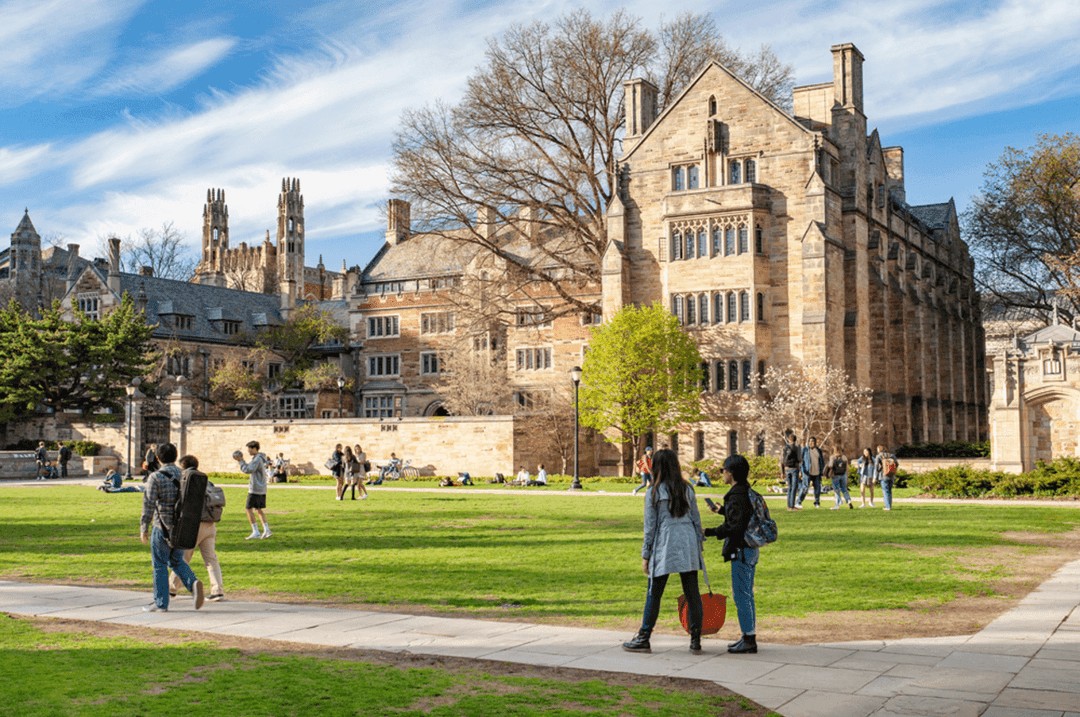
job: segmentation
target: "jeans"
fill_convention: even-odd
[[[689,622],[691,633],[696,631],[700,633],[703,615],[703,609],[698,584],[697,571],[679,573],[683,589],[688,602]],[[649,578],[647,597],[641,629],[642,632],[651,632],[658,618],[661,601],[669,575],[666,574]]]
[[[465,472],[466,473],[458,473],[459,477],[463,486],[470,486],[474,485],[471,478],[469,473]]]
[[[892,495],[894,480],[895,479],[883,477],[880,482],[880,486],[885,509],[892,509]]]
[[[165,540],[164,535],[156,524],[152,529],[150,541],[153,572],[154,602],[157,607],[167,610],[169,602],[169,572],[170,568],[178,575],[186,588],[191,591],[196,578],[190,567],[184,560],[184,550],[170,548]]]
[[[798,468],[788,468],[784,470],[787,483],[787,507],[792,510],[795,506],[797,493],[800,485],[800,473]]]
[[[698,472],[698,480],[696,485],[700,487],[713,487],[708,475],[704,471]]]
[[[640,473],[642,482],[638,487],[634,489],[634,493],[644,488],[647,488],[648,484],[651,479],[651,474],[646,472]]]
[[[759,556],[759,548],[743,548],[738,551],[736,558],[731,561],[732,581],[732,596],[736,606],[738,619],[741,631],[745,635],[756,635],[756,614],[754,596],[754,579]]]
[[[821,475],[814,476],[804,475],[799,488],[799,494],[796,502],[801,505],[807,494],[811,482],[813,483],[814,489],[814,501],[815,505],[820,505],[821,485]]]
[[[836,500],[836,505],[840,506],[845,502],[850,503],[851,501],[848,487],[849,477],[845,474],[832,479],[832,484]]]

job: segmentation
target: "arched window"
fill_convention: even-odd
[[[694,247],[694,235],[691,229],[686,230],[684,235],[685,239],[685,249],[684,258],[689,259],[694,258],[695,254]]]
[[[699,323],[704,326],[708,324],[709,306],[709,298],[708,294],[701,294],[699,297]]]
[[[735,254],[735,231],[734,227],[728,226],[725,232],[725,255],[731,255]]]
[[[738,161],[731,161],[729,164],[730,180],[730,184],[741,184],[741,163]]]
[[[765,456],[765,439],[763,434],[759,434],[756,441],[756,445],[755,452],[757,456]]]
[[[696,311],[696,301],[693,295],[686,296],[686,325],[692,325],[696,323],[695,317]]]
[[[294,221],[294,219],[290,217],[288,221],[288,231],[294,231],[295,226]]]
[[[723,253],[722,246],[722,232],[720,226],[714,226],[712,232],[712,256],[719,256]]]
[[[714,295],[713,318],[713,323],[715,324],[723,322],[724,312],[724,296],[721,292]]]
[[[739,295],[739,322],[745,322],[750,321],[750,310],[749,293],[743,290]]]
[[[742,361],[742,390],[750,390],[752,381],[752,364],[750,360],[747,359]]]
[[[749,252],[748,244],[748,231],[746,225],[740,225],[738,229],[738,254],[744,254]]]
[[[736,294],[733,291],[727,294],[727,309],[726,314],[728,323],[735,323],[737,319]]]
[[[728,432],[728,452],[730,456],[738,453],[738,433],[735,429]]]
[[[739,390],[739,363],[735,360],[728,361],[728,391],[735,391]]]
[[[677,260],[682,258],[682,250],[681,235],[678,230],[673,230],[672,239],[672,260]]]
[[[715,364],[716,387],[715,388],[716,391],[721,391],[725,390],[725,384],[726,366],[724,361],[720,361]]]
[[[677,318],[681,324],[685,324],[684,317],[684,306],[683,297],[679,295],[672,295],[672,309],[673,313]]]
[[[744,170],[745,180],[748,183],[754,183],[756,180],[756,162],[752,159],[746,159]]]
[[[708,257],[708,246],[706,230],[703,228],[698,229],[697,244],[697,253],[698,257]]]
[[[701,369],[701,388],[704,392],[709,390],[710,366],[708,362],[702,362],[700,367]]]
[[[764,322],[764,318],[765,314],[764,309],[764,296],[762,292],[758,292],[757,295],[757,318],[756,316],[758,322]]]
[[[711,117],[716,115],[717,111],[717,102],[715,96],[710,96],[708,103],[708,115]]]
[[[695,440],[694,461],[700,461],[704,459],[705,447],[704,431],[697,431],[695,434]]]
[[[763,239],[763,231],[760,225],[755,227],[755,252],[758,254],[764,254]]]
[[[219,229],[216,227],[213,228],[212,236],[214,240],[218,240],[219,238]]]

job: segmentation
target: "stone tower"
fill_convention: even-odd
[[[224,258],[229,247],[228,238],[228,212],[223,189],[208,189],[207,202],[204,206],[204,216],[202,246],[202,264],[205,269],[199,283],[225,287]]]
[[[29,217],[28,208],[15,231],[11,236],[10,261],[10,271],[9,276],[14,296],[25,309],[31,309],[39,305],[41,298],[41,273],[42,264],[41,239]]]
[[[282,288],[290,286],[294,299],[303,295],[305,250],[304,249],[304,205],[298,178],[284,178],[282,182],[282,188],[278,203],[277,250],[279,280]]]

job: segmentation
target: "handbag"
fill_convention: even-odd
[[[332,471],[336,471],[339,466],[339,462],[335,460],[335,459],[331,457],[326,461],[324,465],[328,470]]]
[[[701,594],[702,608],[703,608],[701,634],[706,635],[716,634],[723,627],[726,616],[726,596],[712,592],[707,574],[702,561],[704,578],[709,591],[705,594]],[[678,609],[681,624],[686,632],[690,634],[690,624],[689,605],[685,594],[678,596]]]

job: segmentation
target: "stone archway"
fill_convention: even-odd
[[[451,416],[450,412],[446,408],[442,400],[437,400],[430,403],[424,410],[423,415],[427,417],[440,417]]]
[[[1031,467],[1039,460],[1049,462],[1063,456],[1076,456],[1080,441],[1080,417],[1078,411],[1080,400],[1071,393],[1055,392],[1043,392],[1037,397],[1032,397],[1026,404],[1026,428],[1029,436],[1028,451]]]

